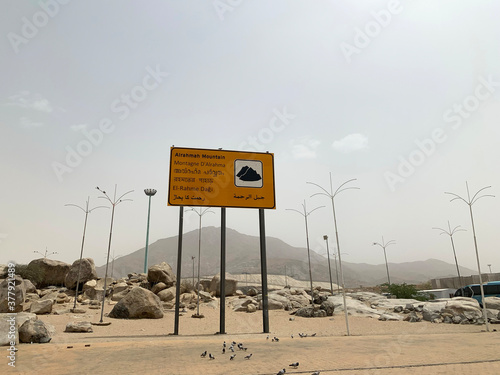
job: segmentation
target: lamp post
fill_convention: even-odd
[[[382,244],[378,243],[379,242],[374,242],[373,245],[377,245],[383,248],[385,261],[387,274],[388,282],[389,287],[391,284],[388,265],[386,254],[386,247],[388,247],[390,245],[395,244],[395,240],[391,240],[385,244],[384,239],[382,235]]]
[[[482,301],[483,311],[483,315],[487,331],[490,331],[487,317],[486,304],[482,279],[480,265],[475,229],[472,209],[472,205],[480,199],[486,197],[494,197],[494,195],[489,194],[479,195],[479,193],[486,189],[490,188],[492,186],[487,186],[480,189],[474,194],[472,198],[470,196],[468,185],[466,181],[467,200],[458,195],[454,193],[449,192],[445,192],[445,194],[449,194],[455,197],[450,200],[450,202],[458,199],[463,201],[469,206],[469,210],[471,219],[473,234],[474,243],[476,255],[478,271]]]
[[[329,251],[328,235],[324,235],[323,238],[325,240],[327,249],[328,262],[329,278],[330,280],[331,292],[333,296],[333,286],[331,270],[330,254]]]
[[[83,232],[79,262],[79,265],[77,279],[76,290],[73,309],[75,309],[78,296],[79,288],[80,277],[81,273],[82,261],[84,246],[87,222],[88,214],[92,212],[94,210],[100,208],[107,208],[109,207],[102,206],[98,206],[91,209],[89,209],[89,206],[90,198],[89,196],[86,203],[86,207],[85,209],[77,205],[73,204],[67,204],[64,206],[73,206],[78,208],[85,212],[85,216]]]
[[[293,209],[286,209],[289,210],[294,211],[298,213],[304,217],[305,221],[306,238],[308,257],[309,275],[310,279],[311,297],[311,304],[313,304],[313,298],[314,300],[313,294],[313,290],[312,273],[311,268],[310,251],[309,242],[308,227],[308,223],[307,218],[311,213],[320,208],[325,207],[323,206],[319,206],[308,212],[307,212],[306,208],[305,199],[303,205],[302,203],[303,208],[303,212]]]
[[[436,227],[433,227],[433,229],[441,230],[440,236],[442,234],[447,234],[450,236],[455,262],[458,276],[460,285],[459,287],[463,287],[464,285],[460,274],[459,267],[457,259],[456,254],[453,238],[453,234],[456,232],[461,231],[467,231],[464,229],[459,229],[460,226],[456,226],[452,231],[449,221],[448,222],[448,228],[449,230],[447,231],[444,229]]]
[[[489,268],[489,273],[491,274],[492,273],[491,268],[491,264],[487,264],[487,265]]]
[[[314,185],[320,188],[323,192],[313,194],[311,197],[317,195],[323,195],[329,197],[331,200],[333,215],[333,219],[336,238],[337,249],[339,260],[340,276],[342,285],[343,295],[343,300],[347,334],[349,337],[350,333],[349,330],[348,315],[346,303],[345,288],[341,257],[341,252],[339,243],[339,239],[337,227],[335,208],[334,199],[340,192],[351,189],[360,189],[357,187],[343,187],[347,184],[353,181],[356,181],[356,179],[351,179],[343,183],[337,188],[335,192],[333,190],[331,171],[329,175],[330,179],[330,193],[325,189],[316,183],[308,182],[306,183]]]
[[[202,209],[201,206],[198,210],[198,211],[194,208],[190,208],[190,209],[186,211],[194,211],[199,216],[198,245],[198,283],[196,288],[197,294],[197,314],[192,316],[200,318],[202,317],[199,312],[199,304],[200,298],[199,294],[200,280],[200,265],[201,251],[202,221],[202,217],[207,213],[215,213],[208,208]],[[225,275],[221,275],[221,278],[226,276]]]
[[[53,252],[49,254],[48,251],[47,246],[44,253],[42,253],[38,251],[33,251],[33,253],[37,253],[43,256],[44,258],[45,259],[46,259],[48,255],[49,256],[54,254],[58,254],[58,252]]]
[[[146,241],[145,252],[144,269],[144,273],[147,273],[148,265],[148,254],[149,234],[150,215],[151,197],[155,195],[157,191],[154,189],[144,189],[145,194],[149,197],[148,210],[147,226]]]
[[[192,269],[193,267],[192,276],[192,283],[194,289],[195,287],[195,258],[196,258],[195,256],[191,256],[192,262]]]
[[[127,201],[131,201],[131,199],[121,199],[126,195],[134,191],[132,190],[122,194],[117,200],[116,195],[116,191],[117,187],[115,183],[115,188],[114,193],[113,200],[109,197],[107,193],[98,187],[95,188],[104,195],[99,197],[100,198],[108,200],[112,207],[112,211],[109,237],[107,255],[106,268],[104,282],[104,289],[103,298],[102,302],[101,315],[99,323],[103,323],[104,306],[107,288],[107,280],[109,260],[110,255],[112,234],[115,207],[122,202]]]

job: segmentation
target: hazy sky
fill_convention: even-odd
[[[277,208],[266,212],[266,232],[293,245],[306,247],[304,218],[286,208],[300,209],[304,198],[309,209],[326,205],[309,216],[311,248],[324,254],[323,234],[331,236],[330,250],[335,246],[330,199],[322,196],[309,197],[320,191],[306,180],[329,188],[329,171],[335,188],[350,178],[359,189],[342,192],[335,200],[341,248],[348,262],[384,263],[382,248],[372,245],[373,241],[396,240],[396,244],[387,248],[389,263],[435,258],[454,263],[449,237],[430,228],[460,225],[467,230],[454,236],[459,263],[475,269],[476,265],[468,205],[460,201],[450,202],[445,190],[465,196],[467,180],[472,193],[485,186],[496,198],[483,198],[473,206],[482,270],[500,271],[499,243],[500,181],[499,167],[500,69],[499,1],[282,1],[278,0],[156,1],[33,1],[5,0],[0,18],[0,82],[0,264],[12,259],[25,264],[46,250],[60,253],[53,258],[72,263],[79,255],[85,213],[66,204],[84,205],[90,195],[90,207],[107,203],[98,197],[97,185],[111,194],[116,183],[119,195],[133,189],[131,200],[116,207],[112,246],[115,255],[124,255],[145,246],[147,201],[143,188],[157,188],[151,209],[150,242],[178,234],[178,208],[166,206],[170,146],[274,152]],[[100,265],[105,262],[111,210],[100,209],[89,214],[85,252]],[[228,209],[227,226],[247,234],[258,235],[258,211],[250,209]],[[204,217],[203,225],[220,226],[219,208]],[[186,215],[185,232],[197,228],[198,217],[192,213]]]

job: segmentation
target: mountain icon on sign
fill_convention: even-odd
[[[262,177],[252,168],[248,166],[243,166],[236,176],[241,180],[244,181],[258,181],[262,179]]]

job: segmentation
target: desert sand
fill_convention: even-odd
[[[346,323],[343,313],[323,318],[308,318],[294,317],[285,311],[270,311],[270,337],[263,332],[262,310],[254,313],[233,312],[229,303],[226,307],[225,334],[217,334],[220,328],[219,310],[202,305],[199,310],[206,318],[196,319],[191,317],[193,311],[189,310],[180,317],[178,336],[171,335],[174,329],[174,310],[167,310],[163,319],[121,320],[104,317],[104,322],[111,322],[110,326],[94,326],[94,333],[64,333],[66,323],[73,321],[99,322],[101,310],[88,310],[85,314],[43,315],[38,318],[54,326],[56,332],[50,344],[19,344],[15,369],[7,366],[7,358],[2,365],[2,373],[41,374],[132,374],[136,373],[159,374],[274,374],[286,367],[286,374],[311,374],[315,371],[326,374],[500,374],[500,333],[495,331],[485,332],[485,326],[437,324],[425,322],[380,321],[366,317],[349,317],[350,336],[346,336]],[[236,357],[231,362],[229,349],[222,355],[223,342],[229,343],[233,340],[246,346],[248,351],[235,350]],[[214,355],[216,359],[201,358],[200,354],[206,350]],[[299,367],[294,369],[288,365],[299,361]],[[106,304],[105,313],[109,312],[113,306]],[[307,333],[308,337],[300,338],[298,333]],[[279,342],[273,342],[273,336],[279,337]],[[251,353],[252,357],[248,360],[243,357]]]

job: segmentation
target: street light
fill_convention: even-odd
[[[42,253],[38,251],[34,251],[32,252],[37,253],[43,256],[45,260],[48,256],[55,254],[58,254],[58,252],[53,252],[49,254],[48,253],[48,251],[47,246],[44,253]]]
[[[356,181],[356,179],[351,179],[342,183],[333,193],[332,177],[330,171],[329,175],[330,179],[330,193],[325,189],[316,183],[308,182],[306,183],[314,185],[320,188],[323,192],[313,194],[311,197],[318,195],[323,195],[328,197],[331,199],[333,215],[334,227],[335,231],[337,248],[339,260],[340,273],[342,285],[343,295],[343,300],[347,335],[350,336],[348,320],[348,315],[346,303],[345,288],[341,257],[341,252],[339,243],[339,239],[337,227],[334,199],[336,195],[343,191],[351,189],[360,189],[357,187],[343,187],[347,184],[353,181]]]
[[[384,244],[384,239],[382,235],[382,244],[378,243],[379,242],[374,242],[373,245],[377,245],[383,248],[387,274],[388,280],[388,284],[390,287],[391,283],[389,273],[388,264],[386,254],[386,247],[390,245],[395,244],[395,240],[390,240],[389,242],[385,243]]]
[[[459,267],[456,255],[454,243],[453,239],[453,235],[455,232],[462,231],[467,231],[464,229],[459,229],[460,226],[456,226],[452,231],[451,228],[449,221],[448,222],[448,229],[450,230],[446,231],[445,229],[434,227],[431,229],[436,229],[441,230],[440,236],[442,234],[447,234],[450,236],[455,262],[460,285],[460,287],[463,287],[464,285],[460,274]]]
[[[145,194],[149,197],[148,211],[147,228],[146,241],[145,252],[144,269],[144,273],[147,273],[148,261],[148,253],[149,233],[150,215],[151,197],[155,195],[157,191],[154,189],[146,189],[144,190]]]
[[[84,247],[85,236],[87,223],[88,214],[92,212],[94,210],[100,208],[107,208],[109,207],[102,206],[98,206],[93,208],[89,210],[89,206],[90,198],[89,196],[86,203],[86,207],[85,209],[77,205],[73,204],[67,204],[64,206],[73,206],[78,208],[85,212],[85,219],[84,224],[82,241],[81,248],[79,264],[77,279],[76,290],[74,304],[73,309],[75,309],[78,295],[80,278],[82,264],[82,260]]]
[[[200,269],[201,247],[201,242],[202,230],[201,232],[202,224],[202,217],[207,213],[215,213],[208,208],[202,209],[201,206],[198,210],[198,211],[194,208],[190,208],[190,209],[186,211],[194,211],[199,217],[199,228],[198,235],[199,239],[198,244],[198,283],[196,288],[197,292],[197,314],[192,316],[200,318],[202,317],[199,312],[199,304],[200,298],[199,294],[200,280]],[[225,275],[221,275],[221,279],[223,276],[225,279]],[[222,278],[221,281],[219,282],[222,282]]]
[[[111,256],[112,262],[111,261],[112,266],[111,271],[111,278],[113,278],[113,274],[114,266],[115,259],[116,259],[122,256],[121,254],[115,256],[114,253],[114,249],[113,251],[113,255]]]
[[[298,213],[304,217],[305,221],[306,239],[308,256],[309,274],[310,278],[311,298],[311,304],[314,304],[313,289],[312,275],[311,268],[310,251],[309,242],[308,227],[308,223],[307,218],[311,213],[320,208],[322,208],[325,206],[320,206],[315,208],[309,212],[307,212],[306,208],[305,199],[303,205],[302,203],[303,209],[303,213],[300,211],[293,209],[286,209],[289,210],[294,211]]]
[[[478,200],[484,197],[494,197],[494,195],[487,194],[483,195],[479,195],[479,193],[486,189],[492,186],[487,186],[482,188],[475,193],[471,199],[468,186],[468,184],[466,181],[467,200],[458,195],[454,193],[449,192],[445,192],[445,194],[449,194],[455,197],[450,200],[450,202],[458,199],[463,201],[469,206],[469,210],[471,219],[473,234],[476,255],[480,286],[481,296],[482,297],[483,315],[487,331],[489,331],[489,326],[487,317],[486,304],[482,279],[480,265],[475,229],[473,217],[472,206]]]
[[[112,233],[115,207],[120,203],[126,201],[131,201],[131,199],[121,199],[126,195],[134,191],[132,190],[127,192],[123,194],[116,200],[116,191],[117,187],[115,183],[115,188],[114,193],[113,200],[108,196],[106,192],[97,187],[95,188],[98,190],[105,196],[98,197],[100,198],[108,200],[112,207],[112,212],[111,219],[110,230],[107,255],[106,268],[104,282],[104,289],[103,298],[102,302],[101,315],[99,323],[103,323],[104,306],[106,294],[108,269],[109,261],[111,246]]]
[[[193,265],[192,278],[192,283],[194,289],[195,287],[195,259],[196,257],[195,256],[191,256],[192,261]]]
[[[332,254],[331,254],[334,258],[335,267],[337,284],[337,291],[340,295],[340,286],[339,277],[339,273],[337,265],[337,253],[335,252],[336,248]],[[342,255],[349,255],[348,253],[342,252],[341,256]]]
[[[324,235],[323,238],[325,240],[327,249],[328,262],[329,278],[330,280],[331,292],[333,296],[333,286],[331,270],[330,254],[329,251],[328,235]]]
[[[489,273],[491,274],[492,273],[491,268],[491,264],[487,264],[487,265],[489,268]]]

